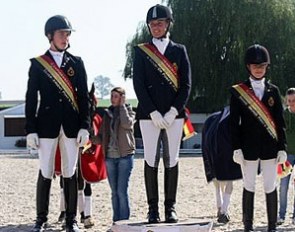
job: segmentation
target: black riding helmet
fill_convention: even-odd
[[[73,31],[75,31],[74,30],[71,25],[71,24],[65,16],[60,15],[56,15],[48,19],[45,25],[45,33],[46,37],[49,33],[52,37],[54,33],[57,30]]]
[[[45,36],[48,37],[50,44],[53,39],[54,33],[54,32],[58,30],[62,30],[71,32],[74,31],[74,30],[71,25],[71,24],[68,19],[64,16],[60,15],[55,15],[48,19],[45,25]],[[67,50],[70,46],[70,45],[65,49],[59,49],[54,43],[56,50],[61,52]]]
[[[270,64],[270,58],[268,50],[264,47],[258,44],[254,44],[249,47],[248,48],[245,54],[245,65],[252,64],[258,64],[265,63]]]
[[[168,7],[158,4],[149,9],[147,13],[146,22],[148,26],[149,31],[150,31],[149,24],[151,20],[158,20],[160,19],[167,20],[169,24],[168,25],[166,32],[163,37],[167,37],[166,36],[169,31],[170,27],[173,22],[173,18],[171,10]]]
[[[171,22],[173,22],[173,18],[171,10],[168,7],[158,4],[149,9],[147,14],[146,21],[146,22],[148,25],[151,20],[162,19],[166,19],[170,21]]]

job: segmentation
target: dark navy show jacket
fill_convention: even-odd
[[[75,138],[77,135],[80,128],[89,129],[90,124],[89,109],[89,100],[87,82],[87,77],[82,58],[74,56],[65,51],[61,68],[65,74],[70,73],[68,76],[71,83],[77,96],[77,103],[79,108],[79,112],[75,111],[65,97],[38,65],[36,59],[31,59],[31,66],[29,70],[29,76],[26,95],[26,104],[25,108],[26,120],[26,125],[25,127],[27,134],[32,133],[38,133],[39,138],[56,138],[59,134],[61,127],[62,126],[66,136],[69,138]],[[49,51],[45,54],[54,60]],[[40,104],[38,107],[38,94],[40,97]]]
[[[258,120],[237,97],[232,95],[230,106],[230,124],[233,150],[242,149],[245,160],[256,160],[259,158],[263,160],[276,158],[278,150],[286,150],[285,123],[283,116],[283,108],[279,89],[274,85],[266,81],[264,94],[262,100],[262,102],[268,110],[274,121],[278,137],[278,141],[274,140],[263,126]],[[250,89],[252,89],[250,81],[248,80],[244,82]]]
[[[167,81],[162,77],[160,73],[151,63],[147,58],[147,56],[137,45],[135,48],[135,56],[133,66],[133,79],[134,89],[138,99],[137,115],[137,119],[150,119],[150,113],[156,110],[160,112],[164,116],[165,113],[169,111],[171,106],[175,107],[179,113],[178,118],[184,118],[185,114],[184,109],[189,97],[191,86],[191,69],[189,60],[185,46],[174,42],[170,41],[165,51],[164,55],[177,69],[179,80],[179,87],[177,91],[173,90]]]

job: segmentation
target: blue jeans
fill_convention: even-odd
[[[109,183],[111,188],[112,196],[113,217],[113,221],[124,220],[129,219],[130,213],[129,199],[128,192],[128,186],[131,173],[133,167],[133,163],[134,155],[130,155],[120,158],[106,158],[106,162],[108,178]]]
[[[288,191],[289,183],[291,175],[289,175],[281,179],[280,185],[279,202],[280,202],[279,207],[279,216],[281,219],[285,219],[286,212],[287,208],[288,196]],[[295,155],[288,154],[287,159],[291,164],[293,167],[295,163]],[[295,199],[293,199],[293,213],[292,217],[295,218]]]

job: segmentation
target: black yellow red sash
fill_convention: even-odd
[[[152,63],[170,85],[173,89],[175,91],[177,91],[179,87],[179,79],[177,71],[175,67],[164,55],[162,55],[154,45],[148,43],[144,43],[137,46],[147,55],[148,60]],[[186,107],[185,109],[187,118],[186,116],[183,127],[184,136],[183,140],[189,139],[190,138],[196,134],[196,132],[195,132],[192,124],[189,117],[190,113],[188,109]]]
[[[276,126],[272,117],[268,110],[262,102],[255,96],[253,92],[248,86],[243,83],[236,85],[233,86],[233,93],[250,111],[259,121],[267,131],[272,138],[276,140],[278,140],[278,134],[277,136]]]
[[[178,87],[179,87],[178,80],[178,76],[176,68],[171,63],[164,55],[162,55],[154,45],[148,43],[144,43],[144,44],[137,45],[147,56],[149,60],[157,69],[175,91],[177,91]]]
[[[75,111],[79,111],[77,102],[76,98],[76,94],[70,81],[66,74],[61,70],[51,58],[45,55],[41,55],[43,56],[36,57],[35,59],[41,66],[42,70],[49,78],[55,85],[58,89],[70,103]]]

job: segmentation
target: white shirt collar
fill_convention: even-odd
[[[153,43],[157,48],[159,50],[161,54],[164,54],[167,47],[169,43],[170,39],[168,38],[160,38],[162,39],[153,38],[152,41]]]
[[[265,78],[263,78],[259,80],[255,80],[250,77],[249,80],[250,78],[251,85],[256,96],[261,100],[264,94],[265,84]]]
[[[59,67],[61,67],[62,62],[64,53],[64,51],[62,52],[55,51],[49,50],[50,53],[54,59],[54,60],[58,66]]]
[[[250,77],[249,79],[250,79],[251,84],[254,84],[256,86],[260,86],[258,85],[264,86],[265,84],[265,78],[259,79],[261,80],[256,80]]]
[[[63,57],[64,53],[64,51],[62,52],[50,50],[48,51],[50,52],[52,56],[59,56]]]

